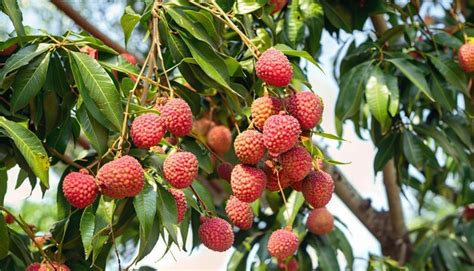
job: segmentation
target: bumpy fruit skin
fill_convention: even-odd
[[[234,149],[236,155],[242,163],[247,164],[257,164],[261,159],[265,153],[266,149],[264,145],[263,134],[255,130],[246,130],[237,136],[234,142]]]
[[[207,134],[207,143],[212,150],[218,154],[224,154],[228,151],[229,151],[232,145],[232,136],[231,132],[228,127],[221,125],[211,128]]]
[[[151,113],[146,113],[136,118],[133,122],[131,126],[131,137],[135,145],[140,148],[148,148],[157,145],[162,139],[166,132],[163,121],[161,119],[157,114]]]
[[[294,257],[292,257],[286,264],[286,260],[278,260],[278,268],[282,269],[280,270],[291,271],[297,271],[299,267],[299,265],[297,259]]]
[[[305,200],[315,208],[321,208],[325,206],[330,200],[332,196],[334,189],[334,182],[329,174],[323,171],[311,171],[308,175],[303,181],[302,190]]]
[[[217,168],[217,173],[220,178],[226,180],[226,181],[230,181],[231,179],[231,174],[233,169],[233,165],[229,163],[225,162],[220,164],[219,164]]]
[[[183,220],[186,213],[187,207],[187,203],[184,192],[180,190],[176,189],[169,189],[168,191],[171,193],[175,200],[176,201],[178,214],[177,219],[177,223],[179,223]]]
[[[263,169],[266,175],[267,178],[266,189],[272,192],[280,191],[280,187],[281,185],[281,189],[285,189],[290,186],[291,182],[292,182],[290,178],[287,177],[284,171],[285,170],[280,170],[277,176],[277,171],[273,169],[266,164],[265,163],[264,169]],[[280,181],[280,185],[278,184],[278,180]]]
[[[177,98],[169,101],[162,108],[161,112],[161,116],[163,119],[166,127],[168,131],[177,136],[184,136],[190,133],[192,129],[193,123],[193,119],[192,112],[188,104],[182,99]]]
[[[225,210],[229,218],[234,225],[238,227],[242,230],[247,230],[251,228],[253,223],[253,212],[250,204],[239,200],[239,199],[231,195],[227,203]]]
[[[64,264],[63,264],[56,262],[52,262],[52,265],[47,262],[41,264],[39,269],[37,270],[40,271],[70,271],[70,268]]]
[[[290,115],[291,115],[297,119],[302,129],[309,130],[313,128],[321,122],[322,118],[322,114],[324,109],[324,105],[321,98],[317,95],[312,92],[308,91],[302,91],[304,92],[299,92],[291,96],[287,101],[287,109]]]
[[[268,118],[264,125],[263,131],[264,143],[265,146],[268,150],[270,155],[276,156],[289,150],[294,146],[298,139],[301,133],[301,129],[299,124],[297,120],[293,117],[288,115],[275,115]]]
[[[263,131],[264,123],[270,116],[278,114],[282,109],[282,102],[278,99],[273,97],[265,96],[266,97],[261,97],[254,100],[251,106],[251,114],[253,121],[254,126],[258,128],[261,131]]]
[[[235,197],[242,201],[250,203],[256,200],[261,195],[266,184],[266,176],[264,172],[260,169],[245,165],[241,164],[237,164],[234,168],[231,175],[231,187]]]
[[[462,69],[466,72],[474,72],[474,44],[472,43],[467,43],[469,44],[464,44],[459,48],[458,55],[459,63]]]
[[[287,152],[283,153],[280,158],[281,165],[284,171],[286,176],[294,182],[299,182],[305,178],[312,169],[312,158],[308,151],[304,147],[296,146]]]
[[[274,7],[272,14],[276,13],[282,10],[285,5],[286,7],[286,3],[287,5],[288,0],[270,0],[269,3],[270,5]]]
[[[232,226],[225,220],[217,217],[203,219],[201,224],[198,230],[198,234],[201,241],[206,247],[214,251],[222,252],[228,250],[232,245],[234,241],[234,234],[232,230]]]
[[[71,205],[77,208],[84,208],[88,206],[94,202],[98,194],[98,187],[93,176],[86,174],[78,172],[70,172],[64,179],[62,187],[63,192],[65,197]]]
[[[302,186],[303,182],[301,181],[299,182],[292,182],[291,184],[291,188],[296,191],[301,192],[302,190]]]
[[[317,235],[323,235],[328,234],[333,231],[334,223],[334,219],[331,213],[330,213],[325,207],[321,208],[314,209],[310,212],[306,225],[309,231]]]
[[[285,229],[279,229],[272,233],[268,241],[267,247],[269,252],[271,256],[275,257],[278,259],[282,260],[288,257],[293,255],[297,250],[299,241],[297,236],[291,230]]]
[[[99,185],[103,194],[112,198],[119,199],[136,196],[140,193],[144,185],[144,170],[138,161],[131,156],[126,155],[116,160],[104,164],[98,171],[97,178]]]
[[[32,263],[24,270],[27,271],[38,271],[40,269],[41,265],[40,263],[36,262]]]
[[[178,152],[169,155],[165,160],[163,166],[164,175],[168,182],[174,187],[180,189],[188,187],[196,177],[198,173],[198,163],[197,159],[195,155],[189,152]]]
[[[284,87],[288,85],[292,79],[293,73],[291,65],[287,57],[280,51],[274,48],[270,48],[265,51],[258,60],[256,64],[256,75],[266,83],[273,86],[280,87]]]

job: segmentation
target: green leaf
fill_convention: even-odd
[[[254,11],[259,9],[265,5],[265,1],[259,0],[237,0],[235,5],[237,14],[245,14],[250,13]]]
[[[277,218],[280,223],[280,225],[293,225],[293,223],[300,209],[303,205],[305,201],[303,196],[302,193],[298,193],[297,191],[293,191],[288,198],[287,202],[287,206],[282,206],[278,214]],[[286,217],[288,213],[289,217]]]
[[[436,71],[432,70],[430,85],[433,96],[435,98],[436,102],[440,104],[441,106],[442,107],[449,111],[452,111],[455,107],[455,101],[453,95],[451,94],[455,93],[448,90],[450,89],[446,87],[444,83],[446,81],[442,80],[442,79],[440,75],[438,75]]]
[[[33,59],[37,56],[43,53],[47,50],[51,48],[50,44],[41,43],[38,45],[33,45],[25,47],[21,49],[6,60],[4,67],[0,71],[0,86],[2,86],[5,79],[8,74],[13,71],[21,67],[26,65]]]
[[[367,81],[365,94],[369,108],[371,112],[374,117],[380,124],[382,128],[382,132],[385,133],[390,127],[391,123],[391,119],[388,113],[388,108],[390,96],[390,92],[387,85],[384,75],[380,67],[376,66],[372,70],[370,75]]]
[[[6,257],[9,253],[10,241],[7,224],[6,223],[3,214],[0,214],[0,240],[2,240],[0,243],[0,260]]]
[[[433,40],[437,43],[443,46],[449,47],[455,49],[457,49],[462,46],[463,43],[453,35],[451,35],[443,31],[440,31],[433,36]]]
[[[443,59],[443,60],[431,54],[427,54],[431,62],[436,68],[443,76],[450,85],[455,88],[458,89],[466,94],[468,93],[468,86],[466,76],[459,66],[451,60],[447,60]]]
[[[398,70],[404,74],[416,87],[420,90],[432,101],[434,101],[429,88],[426,80],[420,68],[410,63],[408,60],[400,58],[393,59],[386,59],[390,62],[396,66]]]
[[[201,182],[197,181],[193,181],[192,185],[194,189],[195,189],[197,193],[201,198],[206,206],[210,211],[214,213],[216,212],[215,207],[215,206],[212,195],[210,192]]]
[[[245,270],[246,264],[246,260],[250,251],[255,243],[259,239],[258,237],[254,235],[255,236],[250,236],[243,240],[243,242],[237,246],[236,247],[234,252],[228,262],[227,266],[227,270],[230,271],[236,271]]]
[[[407,160],[418,169],[421,169],[424,164],[426,163],[434,167],[439,166],[433,152],[414,134],[410,131],[405,131],[403,134],[403,152]]]
[[[11,101],[11,109],[13,113],[24,107],[28,104],[31,99],[37,95],[43,86],[45,81],[48,70],[50,54],[46,52],[46,54],[40,56],[32,62],[25,67],[21,69],[16,76],[12,86],[13,90],[13,93]]]
[[[16,33],[19,38],[20,42],[21,45],[22,43],[22,37],[25,36],[25,32],[24,27],[22,23],[23,17],[17,1],[18,0],[2,0],[1,4],[0,6],[3,12],[8,15],[14,26]]]
[[[94,207],[92,206],[88,206],[84,211],[81,217],[80,223],[79,227],[80,227],[81,238],[84,249],[85,257],[85,259],[88,259],[92,250],[93,246],[92,245],[95,229],[95,220],[96,220]]]
[[[127,43],[135,27],[142,17],[134,11],[131,6],[127,6],[125,9],[124,13],[121,18],[120,21],[124,33],[125,45],[127,47]]]
[[[56,149],[59,153],[64,153],[70,140],[72,136],[72,118],[69,116],[65,116],[65,119],[62,124],[49,134],[46,140],[46,144],[52,148]]]
[[[315,135],[320,136],[324,138],[340,141],[348,141],[343,138],[336,135],[331,134],[329,133],[321,132],[318,132],[314,133]]]
[[[320,67],[320,66],[312,56],[306,51],[299,50],[295,50],[291,48],[284,44],[278,44],[273,47],[279,50],[286,55],[294,56],[303,58],[307,60],[318,67],[319,69]]]
[[[0,163],[0,206],[4,206],[4,198],[7,191],[7,187],[8,179],[7,170],[6,166],[2,163]]]
[[[397,136],[392,134],[389,134],[381,140],[377,146],[377,151],[376,155],[374,159],[374,172],[376,173],[382,169],[386,164],[393,156],[394,150],[394,143],[396,142]]]
[[[184,86],[172,80],[171,84],[175,89],[176,93],[183,99],[187,102],[190,107],[192,111],[193,115],[198,115],[201,109],[201,99],[200,95]]]
[[[133,198],[133,203],[140,225],[140,243],[139,250],[137,258],[139,260],[143,257],[142,253],[147,245],[152,228],[154,223],[157,205],[156,203],[157,199],[157,195],[152,186],[147,184],[146,184],[140,194]]]
[[[120,100],[120,95],[115,86],[112,80],[103,68],[99,64],[96,60],[88,56],[88,55],[76,52],[72,52],[71,55],[74,62],[77,67],[80,74],[74,73],[75,80],[81,80],[84,84],[85,89],[79,89],[80,93],[86,92],[90,96],[97,106],[101,113],[105,115],[117,131],[121,130],[123,119],[123,111]],[[82,78],[77,78],[79,76]]]
[[[318,265],[321,270],[330,271],[336,271],[340,270],[339,265],[337,259],[336,252],[333,248],[327,241],[327,237],[322,237],[318,238],[313,234],[310,239],[311,243],[315,249],[318,257]]]
[[[157,207],[157,211],[161,221],[175,243],[178,244],[177,231],[177,226],[176,228],[177,220],[177,207],[176,202],[173,196],[164,188],[159,184],[157,186],[157,201],[156,199]]]
[[[354,262],[354,257],[352,248],[349,242],[344,234],[338,227],[334,227],[333,231],[330,233],[329,238],[331,240],[331,244],[340,250],[344,255],[347,262],[347,267],[352,267]]]
[[[210,46],[214,48],[215,44],[207,31],[202,25],[195,22],[189,20],[189,16],[180,9],[174,6],[166,9],[167,14],[180,26],[188,31],[194,37],[208,44]]]
[[[285,33],[288,39],[291,46],[295,48],[298,41],[302,39],[304,35],[304,26],[303,17],[299,7],[299,1],[293,1],[289,4],[289,8],[285,15],[286,15],[285,24]]]
[[[370,62],[365,62],[354,67],[346,73],[340,78],[340,91],[336,103],[336,115],[341,121],[351,117],[355,115],[359,111],[362,101],[364,91],[366,87],[366,82],[369,74],[370,74],[373,67]]]
[[[99,122],[93,118],[84,105],[80,105],[76,113],[76,116],[83,131],[86,136],[97,153],[101,156],[106,152],[108,147],[107,144],[108,134],[108,130],[103,126]]]
[[[183,149],[192,153],[195,155],[199,163],[199,167],[205,171],[209,174],[211,174],[214,170],[213,165],[211,161],[209,153],[205,147],[201,145],[200,145],[194,140],[187,138],[183,140],[182,145]]]
[[[388,111],[393,118],[398,112],[399,110],[399,106],[400,100],[399,102],[400,97],[397,77],[394,76],[390,74],[385,73],[384,75],[387,87],[390,92],[390,100],[388,108]]]
[[[17,123],[10,121],[3,117],[0,117],[0,127],[4,129],[6,135],[11,138],[23,156],[34,173],[40,180],[43,185],[48,188],[49,186],[49,167],[50,165],[48,156],[41,142],[32,131]]]
[[[350,12],[344,5],[337,3],[333,3],[333,1],[321,0],[320,2],[322,3],[326,17],[334,27],[343,29],[347,32],[351,32],[353,28],[352,23],[352,16]]]

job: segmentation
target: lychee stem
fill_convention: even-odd
[[[205,215],[212,214],[207,207],[197,192],[192,185],[192,184],[189,186],[195,196],[204,210]]]
[[[277,177],[277,181],[279,188],[279,190],[281,194],[283,201],[284,201],[285,211],[287,215],[287,219],[289,220],[290,216],[287,203],[286,197],[283,191],[280,181],[279,175],[279,171],[277,169],[276,173]],[[291,228],[291,227],[292,226],[288,225],[287,226]],[[286,222],[288,223],[288,221]]]

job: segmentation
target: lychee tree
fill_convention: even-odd
[[[1,0],[0,8],[11,20],[16,32],[7,40],[0,42],[0,177],[0,266],[2,270],[93,270],[129,268],[149,254],[159,240],[167,244],[166,254],[173,245],[189,252],[202,245],[216,251],[234,250],[227,269],[340,270],[339,252],[350,270],[354,260],[351,247],[344,234],[344,218],[333,217],[325,207],[334,191],[380,242],[383,256],[370,257],[368,265],[372,270],[411,268],[415,270],[467,270],[474,265],[474,218],[473,167],[472,138],[474,50],[468,39],[474,35],[472,26],[473,6],[465,0],[448,3],[413,1],[403,5],[393,1],[328,1],[324,0],[262,1],[147,1],[139,11],[127,6],[120,21],[127,42],[135,28],[149,45],[146,55],[135,57],[101,36],[67,31],[64,35],[38,34],[23,26],[21,10],[15,0]],[[351,122],[358,136],[372,141],[378,150],[374,160],[374,172],[382,171],[390,210],[377,210],[359,195],[339,169],[344,163],[332,160],[314,139],[343,141],[343,122]],[[45,191],[51,186],[57,187],[57,218],[48,233],[38,232],[34,221],[27,221],[3,204],[7,181],[6,172],[16,166],[20,168],[17,187],[26,180]],[[336,60],[334,73],[340,89],[335,112],[338,135],[325,134],[321,118],[325,99],[308,81],[308,67],[317,63],[323,29],[344,45]],[[402,193],[414,193],[418,201],[419,217],[417,226],[408,230],[401,203]],[[447,205],[455,211],[433,220],[433,212]],[[61,176],[59,182],[49,176],[51,172]]]

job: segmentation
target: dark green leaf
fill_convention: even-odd
[[[435,99],[437,103],[438,103],[444,108],[449,111],[453,110],[455,107],[455,101],[453,97],[452,92],[445,85],[440,75],[438,75],[433,69],[433,72],[431,76],[431,80],[430,85],[433,96]]]
[[[64,153],[70,140],[72,136],[72,118],[69,116],[67,116],[63,123],[53,131],[49,134],[46,140],[47,145],[56,150],[60,153]]]
[[[389,59],[387,60],[396,66],[398,70],[399,70],[420,90],[432,101],[434,101],[431,94],[428,84],[421,70],[416,66],[410,63],[407,59],[396,58],[394,59]]]
[[[429,58],[432,63],[436,68],[443,76],[450,85],[455,88],[458,89],[467,94],[468,88],[466,77],[465,73],[461,69],[460,67],[451,60],[443,60],[431,54],[427,54]]]
[[[458,49],[463,43],[453,35],[451,35],[443,31],[440,31],[434,35],[433,40],[437,43],[443,46],[449,47],[454,49]]]
[[[157,207],[157,211],[161,221],[175,243],[178,244],[177,231],[177,207],[176,202],[174,198],[169,191],[168,191],[159,184],[157,186],[157,201],[156,199]]]
[[[4,198],[7,191],[7,188],[8,178],[6,166],[2,163],[0,163],[0,206],[4,206]]]
[[[147,184],[146,184],[141,193],[134,198],[133,202],[136,214],[138,219],[140,223],[140,245],[137,258],[139,260],[146,256],[142,254],[142,253],[146,247],[149,240],[149,236],[151,232],[154,223],[157,205],[156,203],[157,199],[157,195],[152,186]]]
[[[84,105],[80,105],[76,113],[76,116],[83,131],[86,136],[97,153],[101,156],[107,151],[108,130],[94,119],[88,111]]]
[[[352,23],[352,16],[349,10],[343,5],[339,3],[334,3],[333,1],[321,0],[322,5],[323,3],[324,11],[326,17],[331,23],[334,27],[343,29],[347,32],[351,32],[353,28]]]
[[[93,238],[95,230],[95,211],[93,206],[88,206],[84,211],[81,218],[80,225],[80,230],[82,243],[84,248],[85,258],[86,260],[90,255],[92,251],[92,246]]]
[[[212,195],[208,189],[202,184],[198,181],[194,181],[192,184],[193,187],[204,202],[209,210],[214,213],[216,212],[215,207],[215,206]]]
[[[0,214],[0,240],[2,240],[0,243],[0,260],[4,258],[8,255],[10,243],[8,231],[8,228],[3,215],[4,214]]]
[[[393,147],[395,142],[397,138],[397,136],[392,134],[389,134],[389,135],[383,138],[380,142],[377,147],[377,153],[374,159],[374,172],[376,173],[382,169],[386,164],[393,156],[394,151]]]
[[[16,32],[20,39],[19,39],[21,44],[22,42],[22,37],[25,36],[25,32],[24,27],[22,23],[23,17],[17,1],[18,0],[2,0],[0,7],[1,7],[3,12],[8,15],[14,26]]]

